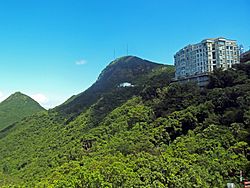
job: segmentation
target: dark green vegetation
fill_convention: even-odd
[[[38,103],[31,98],[19,92],[17,92],[9,97],[4,101],[0,103],[0,131],[5,128],[24,118],[33,114],[44,110]]]
[[[238,65],[235,70],[224,71],[219,70],[215,72],[207,89],[201,90],[194,84],[190,83],[183,85],[169,82],[174,72],[173,67],[154,64],[147,69],[149,63],[137,58],[126,57],[109,65],[104,71],[95,84],[96,90],[92,90],[94,99],[87,101],[86,92],[72,98],[63,105],[51,111],[34,115],[21,121],[4,137],[0,139],[0,186],[47,187],[182,187],[225,187],[227,182],[238,182],[240,169],[248,176],[249,171],[250,115],[250,65]],[[136,87],[116,87],[123,82],[130,82]],[[134,72],[137,67],[132,65],[134,60],[140,60],[140,71]],[[99,81],[107,84],[105,88],[109,88],[102,93],[102,86],[96,86]],[[114,65],[121,73],[114,77],[112,69]],[[134,79],[124,78],[129,72]],[[96,95],[94,91],[100,91],[100,97]],[[119,69],[120,66],[125,66],[123,75],[123,68]],[[125,63],[130,63],[126,68]],[[90,107],[81,106],[86,104]]]

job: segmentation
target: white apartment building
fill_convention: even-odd
[[[195,76],[207,74],[211,72],[216,68],[222,68],[225,70],[232,67],[233,63],[234,64],[240,63],[240,55],[238,46],[235,40],[231,40],[220,37],[218,38],[214,38],[206,39],[197,44],[189,45],[183,48],[175,54],[174,58],[175,60],[175,69],[176,67],[175,79],[181,79],[190,77]]]

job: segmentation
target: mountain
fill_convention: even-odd
[[[31,98],[19,92],[16,92],[7,98],[7,99],[0,103],[0,131],[12,124],[24,118],[33,114],[44,110],[38,103]]]
[[[117,59],[113,61],[102,71],[97,80],[92,86],[85,91],[75,96],[73,96],[67,101],[63,104],[55,108],[54,110],[63,114],[72,115],[77,115],[85,110],[104,96],[110,94],[119,93],[119,95],[124,97],[123,102],[132,96],[138,94],[142,89],[146,85],[153,81],[154,76],[162,74],[161,84],[165,84],[169,83],[174,73],[174,67],[160,64],[152,62],[133,56],[126,56]],[[123,83],[129,83],[136,87],[124,88],[118,86]],[[158,80],[154,80],[156,82]]]
[[[224,187],[229,182],[233,182],[239,187],[239,174],[241,170],[246,178],[250,176],[249,154],[250,134],[250,102],[249,98],[250,88],[250,64],[239,65],[227,71],[217,70],[211,77],[209,87],[201,89],[193,83],[171,83],[174,71],[173,66],[162,65],[151,63],[152,68],[145,72],[140,69],[137,77],[134,73],[139,68],[132,63],[127,67],[123,64],[131,61],[131,57],[124,57],[109,64],[100,75],[97,81],[90,90],[94,96],[93,87],[100,93],[89,102],[85,92],[71,98],[61,106],[44,113],[37,113],[18,122],[13,130],[0,139],[0,187],[140,187],[181,187],[185,188],[200,187]],[[134,61],[138,60],[144,64],[144,60],[134,57]],[[133,79],[129,80],[128,74],[132,72]],[[106,85],[99,84],[101,82]]]

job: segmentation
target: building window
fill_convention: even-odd
[[[212,58],[215,59],[216,57],[215,56],[215,52],[212,52]]]

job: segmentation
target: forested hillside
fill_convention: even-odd
[[[31,98],[19,92],[17,92],[8,97],[7,99],[0,103],[0,131],[5,128],[22,119],[23,118],[31,115],[38,112],[43,111],[45,110],[35,101]]]
[[[233,69],[225,71],[217,70],[211,77],[211,81],[207,88],[202,90],[193,83],[182,84],[170,83],[174,70],[172,66],[153,64],[136,71],[137,66],[133,66],[133,61],[138,58],[130,58],[124,75],[131,74],[125,78],[117,76],[112,77],[117,69],[122,71],[128,58],[117,64],[113,62],[103,72],[96,83],[105,81],[110,88],[100,93],[92,99],[87,101],[89,94],[83,93],[72,98],[63,105],[49,112],[44,112],[22,120],[10,132],[0,139],[0,186],[5,187],[15,186],[32,187],[160,187],[203,187],[225,187],[227,182],[239,183],[239,173],[241,169],[247,177],[249,172],[250,114],[250,64],[240,64]],[[119,84],[125,82],[133,83],[133,87],[120,87]],[[113,73],[113,66],[117,66]],[[119,77],[119,81],[113,81]]]

